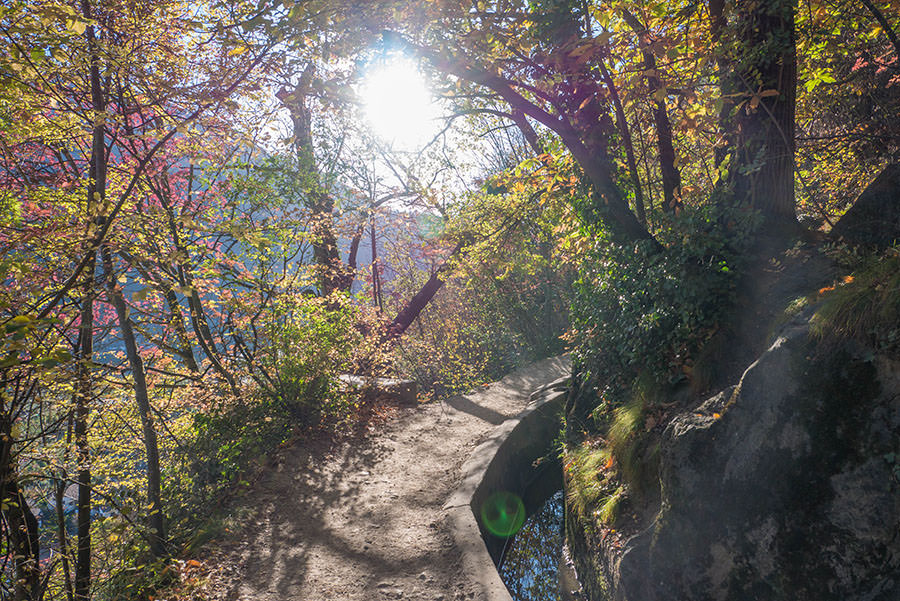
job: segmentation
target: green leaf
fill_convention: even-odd
[[[6,368],[15,366],[20,364],[21,362],[17,353],[11,352],[6,355],[0,362],[0,368]]]
[[[70,352],[63,348],[57,348],[49,355],[61,363],[67,362],[72,360],[72,356]]]
[[[16,332],[20,330],[25,327],[29,326],[33,320],[30,316],[26,315],[18,315],[5,324],[7,332]]]

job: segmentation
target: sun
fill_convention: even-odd
[[[360,90],[365,118],[374,134],[380,139],[400,149],[409,150],[418,149],[432,139],[437,132],[439,111],[434,98],[422,74],[413,60],[402,57],[393,57],[369,68]]]

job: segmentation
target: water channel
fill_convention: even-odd
[[[579,585],[565,543],[564,508],[564,492],[558,488],[529,514],[519,531],[507,541],[498,565],[500,575],[514,601],[580,601]]]
[[[496,429],[494,435],[473,452],[463,483],[457,491],[460,501],[466,500],[471,511],[458,514],[457,534],[464,545],[469,543],[469,524],[479,529],[484,545],[481,552],[472,551],[473,571],[477,571],[482,558],[491,560],[497,571],[483,579],[488,598],[521,601],[582,601],[579,584],[565,546],[564,507],[562,467],[556,444],[560,431],[565,399],[565,385],[561,380],[532,393],[532,404],[516,418],[505,422]]]

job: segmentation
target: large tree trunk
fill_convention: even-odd
[[[723,97],[734,102],[723,116],[727,146],[732,158],[727,166],[735,202],[758,209],[768,221],[774,224],[796,224],[794,183],[795,117],[797,75],[793,2],[789,0],[762,0],[754,3],[737,3],[733,20],[714,15],[714,31],[723,45],[723,68],[727,63],[727,72],[720,74]],[[728,29],[722,33],[723,23]]]
[[[37,601],[43,597],[37,520],[24,498],[16,471],[11,447],[13,440],[10,434],[11,425],[4,414],[4,422],[2,426],[2,433],[4,438],[0,471],[0,482],[2,482],[2,504],[4,521],[7,529],[8,545],[8,553],[15,557],[15,582],[13,590],[13,601]]]

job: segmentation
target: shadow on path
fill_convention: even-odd
[[[464,396],[455,396],[444,400],[447,405],[459,411],[469,414],[492,424],[493,425],[500,425],[509,417],[487,407],[485,407],[474,402],[469,398]]]
[[[459,470],[476,442],[528,405],[530,392],[567,372],[569,362],[560,358],[544,360],[513,372],[497,383],[468,395],[403,410],[371,435],[340,440],[308,440],[282,452],[276,464],[259,483],[248,503],[255,503],[259,511],[248,519],[236,546],[220,601],[383,601],[401,598],[428,601],[475,600],[481,585],[463,567],[460,554],[447,527],[444,503],[457,485]]]

